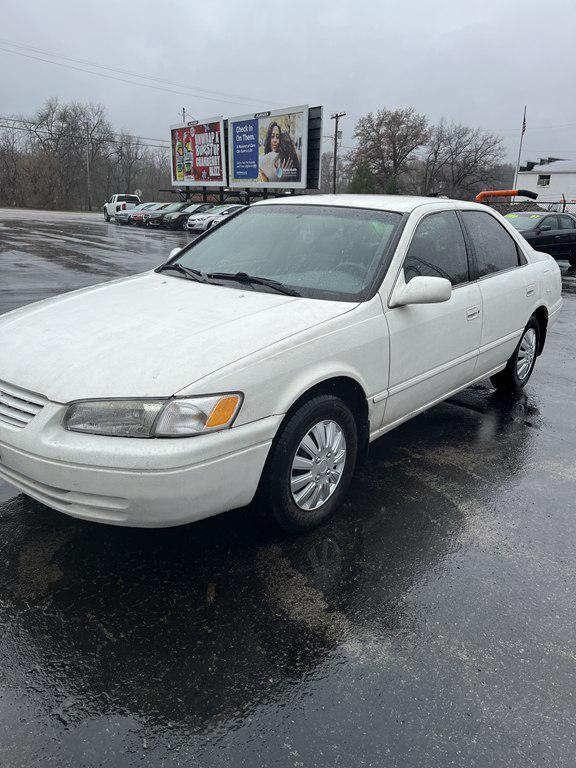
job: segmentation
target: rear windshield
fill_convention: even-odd
[[[544,214],[518,214],[510,213],[512,214],[507,214],[505,218],[519,231],[532,229],[537,226],[539,222],[543,217]]]
[[[118,195],[117,200],[119,202],[126,202],[139,204],[141,202],[140,201],[139,197],[132,195]]]

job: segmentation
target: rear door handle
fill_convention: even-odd
[[[555,237],[554,235],[554,240],[556,241],[560,241],[562,238],[562,236],[560,235],[556,235]]]
[[[529,285],[526,290],[526,296],[529,297],[534,295],[535,293],[535,286],[533,285]]]
[[[480,315],[480,309],[478,306],[468,307],[466,314],[467,316],[467,320],[470,321],[474,319]]]

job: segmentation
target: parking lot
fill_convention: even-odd
[[[279,533],[258,509],[250,507],[178,529],[131,530],[84,523],[51,510],[0,483],[0,766],[176,766],[273,768],[324,766],[405,768],[575,766],[576,594],[576,465],[576,272],[563,264],[564,309],[524,395],[514,400],[495,393],[485,381],[393,431],[372,445],[369,462],[357,472],[344,509],[321,529],[293,539]],[[191,235],[107,225],[100,215],[0,210],[0,314],[48,296],[153,268]]]

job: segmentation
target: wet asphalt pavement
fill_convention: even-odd
[[[250,507],[182,528],[154,531],[121,529],[76,521],[28,499],[0,481],[0,766],[175,766],[273,768],[341,766],[430,768],[576,766],[576,460],[576,278],[564,273],[565,307],[524,395],[514,401],[496,394],[487,383],[478,385],[395,430],[372,446],[370,460],[356,475],[345,508],[322,529],[296,539],[280,535]],[[188,236],[121,228],[93,216],[0,211],[0,313],[43,297],[153,267]]]

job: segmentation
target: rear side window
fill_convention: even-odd
[[[130,195],[118,195],[117,198],[117,202],[123,202],[136,203],[136,204],[140,203],[140,199],[136,196]]]
[[[471,240],[476,256],[479,277],[503,271],[519,265],[519,257],[517,247],[513,238],[505,229],[492,215],[479,211],[462,211],[461,213]]]
[[[559,215],[558,217],[560,225],[560,229],[565,229],[572,230],[576,228],[576,224],[574,220],[569,216],[563,215]]]
[[[417,227],[408,250],[404,263],[404,271],[406,283],[416,276],[430,276],[447,278],[454,286],[469,281],[467,252],[463,235],[456,213],[452,210],[427,215]]]

